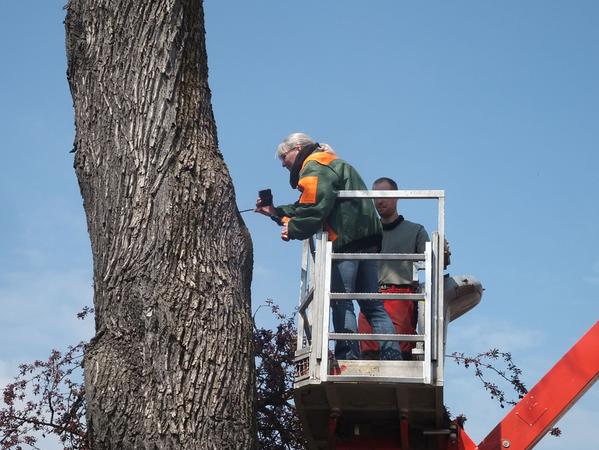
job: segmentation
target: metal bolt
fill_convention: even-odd
[[[503,440],[502,443],[502,447],[504,448],[508,448],[510,447],[510,443],[509,440]]]

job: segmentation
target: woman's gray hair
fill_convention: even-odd
[[[278,146],[276,152],[276,156],[282,159],[286,153],[298,146],[303,147],[310,144],[314,144],[315,142],[311,137],[304,133],[299,132],[295,132],[288,135]],[[332,147],[325,143],[319,143],[319,149],[328,153],[337,154]]]

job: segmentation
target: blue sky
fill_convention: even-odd
[[[447,197],[447,234],[453,250],[451,274],[475,274],[487,288],[480,307],[451,325],[447,350],[473,352],[498,347],[512,352],[530,388],[599,317],[599,250],[597,185],[599,133],[599,27],[599,4],[592,1],[413,2],[382,0],[375,4],[355,1],[253,2],[206,0],[205,8],[210,79],[220,147],[233,177],[240,209],[252,207],[259,189],[271,187],[277,204],[297,198],[273,153],[277,144],[290,131],[305,131],[319,141],[329,143],[361,172],[368,184],[380,176],[392,176],[405,189],[445,189]],[[66,77],[62,0],[3,2],[0,17],[0,148],[4,168],[0,185],[0,385],[11,377],[18,362],[46,357],[51,347],[60,348],[92,335],[92,321],[78,322],[73,315],[92,300],[91,256],[81,198],[72,166],[73,113]],[[250,212],[244,215],[255,247],[253,303],[256,307],[270,296],[291,312],[297,300],[300,244],[280,242],[275,224]],[[468,415],[467,431],[478,442],[505,413],[487,398],[470,375],[448,362],[445,399],[452,411]],[[599,422],[599,389],[596,385],[561,421],[563,438],[545,438],[537,449],[596,449],[594,428]],[[399,207],[406,217],[432,228],[431,206],[404,202]]]

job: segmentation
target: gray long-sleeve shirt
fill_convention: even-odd
[[[390,224],[383,224],[383,236],[381,253],[424,253],[425,243],[429,240],[429,236],[423,226],[403,219],[402,215],[397,220]],[[379,284],[411,284],[413,280],[413,263],[409,261],[381,261],[379,267]]]

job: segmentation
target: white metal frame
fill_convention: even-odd
[[[298,335],[296,357],[296,365],[304,364],[303,370],[296,374],[296,387],[311,383],[332,381],[353,382],[358,381],[420,383],[430,385],[443,386],[444,327],[443,282],[445,221],[445,195],[443,190],[391,190],[387,191],[340,191],[337,198],[385,198],[438,200],[438,229],[432,233],[431,242],[427,242],[425,252],[421,254],[334,254],[326,232],[320,232],[312,239],[304,241],[301,274],[300,301],[298,311]],[[420,335],[366,335],[329,332],[330,299],[383,299],[391,297],[398,301],[419,301],[424,303],[425,312],[424,333]],[[406,294],[383,294],[331,293],[330,288],[332,260],[360,259],[424,261],[425,281],[424,293]],[[329,340],[391,340],[424,342],[424,361],[378,361],[382,365],[393,365],[393,370],[381,376],[345,375],[331,375],[329,364]],[[402,366],[421,364],[423,374],[417,377],[402,375]],[[306,372],[305,361],[309,366]]]

